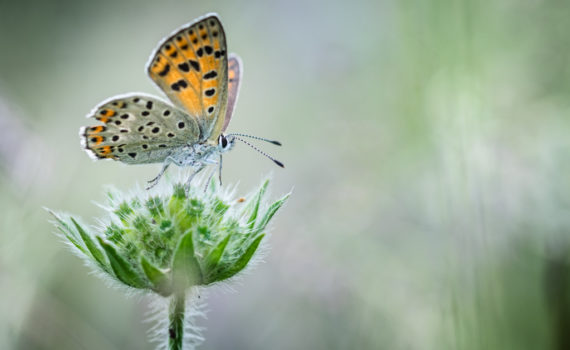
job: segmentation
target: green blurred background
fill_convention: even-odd
[[[144,73],[145,62],[160,38],[206,12],[219,12],[227,33],[229,50],[242,55],[245,74],[236,113],[228,130],[279,139],[285,147],[262,146],[286,164],[284,171],[241,144],[224,161],[225,184],[239,182],[240,192],[247,192],[267,174],[273,172],[273,197],[293,189],[293,196],[275,221],[266,261],[234,286],[235,293],[219,288],[208,293],[208,318],[200,320],[206,339],[201,349],[570,349],[570,160],[570,2],[557,0],[309,1],[149,1],[1,0],[0,13],[0,349],[152,349],[146,338],[148,300],[128,297],[108,287],[74,256],[55,234],[43,206],[69,211],[90,219],[103,213],[94,203],[103,201],[103,185],[112,184],[125,191],[153,177],[161,166],[126,166],[116,162],[92,162],[79,147],[78,128],[88,122],[82,117],[100,101],[115,94],[137,91],[159,94]]]

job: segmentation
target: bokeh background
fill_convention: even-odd
[[[240,98],[229,130],[282,140],[284,148],[262,147],[286,164],[284,171],[241,144],[224,159],[224,182],[235,183],[246,193],[271,172],[273,199],[293,188],[293,197],[275,220],[266,261],[233,286],[234,293],[219,288],[208,293],[208,318],[200,320],[206,340],[200,349],[570,349],[570,136],[570,2],[557,0],[307,1],[153,1],[1,0],[0,15],[0,349],[152,349],[146,338],[148,303],[105,286],[58,239],[43,207],[69,211],[91,221],[103,211],[93,203],[104,199],[103,186],[110,183],[125,191],[153,177],[161,166],[127,166],[114,162],[92,162],[79,147],[78,128],[87,123],[83,116],[100,101],[115,94],[137,91],[159,94],[144,73],[145,62],[160,38],[206,12],[219,12],[227,33],[229,49],[241,55],[246,66]]]

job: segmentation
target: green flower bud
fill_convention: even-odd
[[[285,202],[289,194],[269,205],[263,199],[269,183],[267,179],[257,191],[244,198],[237,199],[222,191],[213,180],[206,189],[201,186],[190,188],[188,195],[181,184],[166,185],[159,193],[145,191],[129,196],[116,192],[107,193],[108,202],[105,208],[107,216],[99,221],[107,223],[101,227],[89,227],[70,215],[52,212],[57,227],[73,248],[88,262],[119,283],[134,289],[151,292],[163,297],[172,297],[176,314],[180,314],[180,305],[184,305],[184,294],[192,287],[209,285],[232,278],[248,265],[264,238],[267,225],[275,213]],[[180,321],[175,328],[168,331],[175,332],[180,328]]]

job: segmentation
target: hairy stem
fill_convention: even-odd
[[[169,335],[168,350],[183,350],[184,330],[185,304],[185,297],[184,292],[178,292],[173,295],[170,302],[169,311],[169,329],[168,331]]]

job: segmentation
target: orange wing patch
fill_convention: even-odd
[[[114,146],[102,146],[104,147],[99,147],[92,149],[95,153],[98,158],[104,158],[117,159],[117,157],[112,154],[114,152],[113,147]]]
[[[101,135],[110,130],[117,130],[118,133],[121,128],[121,126],[125,119],[125,114],[119,116],[127,108],[127,104],[125,101],[117,100],[94,111],[92,116],[97,120],[105,124],[106,125],[100,125],[81,128],[80,135],[82,144],[92,158],[101,159],[112,159],[116,160],[119,158],[115,155],[116,147],[117,146],[105,144],[112,140],[105,136]]]
[[[84,146],[87,150],[91,151],[91,155],[96,158],[101,159],[107,158],[112,159],[117,159],[117,157],[113,155],[114,147],[112,146],[101,146],[107,139],[99,134],[107,130],[107,126],[98,125],[100,126],[85,127],[81,129],[80,135]],[[108,124],[111,120],[111,116],[115,116],[116,112],[112,110],[101,110],[96,118],[96,119]]]
[[[222,128],[227,102],[227,65],[226,42],[224,30],[217,16],[211,15],[196,22],[178,31],[163,42],[154,55],[147,68],[149,76],[166,94],[172,102],[197,118],[200,126],[201,134],[201,141],[208,140],[217,140]]]
[[[117,114],[116,113],[114,110],[108,109],[104,109],[100,111],[98,117],[97,115],[96,119],[104,123],[108,123],[111,119],[113,117]]]

